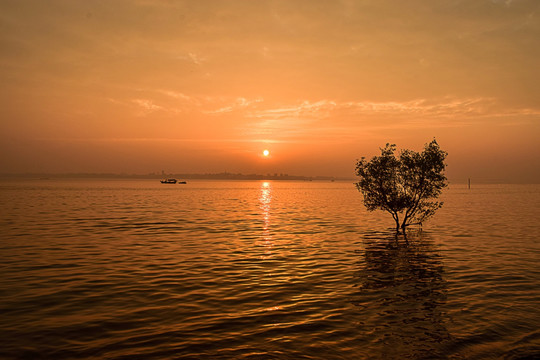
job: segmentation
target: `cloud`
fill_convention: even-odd
[[[163,110],[165,109],[161,106],[157,105],[151,100],[147,99],[132,99],[131,102],[137,105],[141,110],[140,115],[146,115],[153,112]]]
[[[184,113],[188,112],[194,115],[206,115],[217,116],[237,111],[256,108],[257,104],[261,103],[265,100],[259,97],[257,98],[214,96],[190,95],[175,90],[165,89],[132,88],[127,90],[132,94],[128,98],[110,97],[105,98],[108,102],[123,106],[131,107],[135,106],[140,115],[147,115],[151,113],[159,111],[163,113],[173,114]]]
[[[353,101],[341,102],[330,100],[322,100],[315,102],[304,101],[296,105],[252,111],[248,113],[249,117],[261,119],[297,118],[301,117],[315,119],[331,118],[339,114],[343,114],[359,116],[393,116],[397,117],[408,116],[424,117],[432,119],[451,118],[474,118],[525,115],[540,116],[540,109],[524,108],[501,108],[496,99],[483,97],[467,98],[457,98],[447,97],[442,99],[417,99],[406,101],[389,101],[385,102],[363,101]]]
[[[504,4],[506,6],[510,6],[512,4],[513,0],[492,0],[492,3],[499,4]]]
[[[528,108],[502,108],[496,99],[479,97],[473,98],[454,98],[449,97],[441,99],[417,99],[406,101],[389,101],[385,102],[363,101],[346,101],[322,100],[314,102],[303,101],[293,105],[262,109],[249,109],[244,116],[250,120],[244,132],[247,136],[261,136],[285,140],[315,138],[340,140],[352,138],[367,132],[378,132],[386,130],[439,129],[471,126],[475,124],[485,124],[491,126],[508,126],[513,123],[518,124],[517,118],[524,122],[537,121],[540,116],[540,110]]]
[[[196,65],[200,65],[204,63],[207,59],[204,57],[193,52],[186,52],[188,53],[183,53],[179,55],[176,57],[177,59],[187,61],[192,63]]]
[[[497,99],[490,97],[464,97],[421,98],[402,101],[340,101],[332,99],[310,100],[300,100],[293,103],[272,103],[261,98],[214,96],[199,96],[168,89],[140,91],[146,96],[131,99],[127,102],[113,101],[124,105],[135,104],[137,116],[147,116],[157,112],[163,115],[173,115],[172,119],[182,126],[181,120],[173,116],[180,113],[189,114],[191,119],[201,119],[212,125],[219,120],[221,125],[227,122],[228,130],[222,129],[226,132],[235,131],[243,139],[261,138],[278,141],[289,141],[317,136],[328,138],[334,136],[341,138],[353,136],[368,131],[427,129],[439,129],[471,126],[477,124],[493,126],[508,126],[513,123],[520,124],[536,121],[540,118],[540,109],[529,107],[506,107]]]
[[[183,93],[170,90],[159,89],[161,90],[156,90],[156,92],[167,96],[171,98],[183,100],[187,102],[193,102],[198,103],[197,99],[191,96],[189,96]]]
[[[207,144],[224,143],[277,143],[282,141],[258,138],[256,139],[248,139],[240,137],[234,138],[184,138],[162,137],[37,137],[33,140],[54,142],[73,143],[184,143],[188,144],[192,143],[197,144],[203,143]]]
[[[254,105],[263,101],[262,97],[250,100],[243,97],[238,97],[231,103],[214,110],[204,110],[203,113],[207,114],[216,115],[225,113],[229,113],[233,111],[248,108]],[[207,98],[211,103],[216,101],[216,99],[211,98]]]

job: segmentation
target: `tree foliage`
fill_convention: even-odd
[[[408,225],[420,224],[430,217],[441,207],[443,203],[436,201],[443,188],[447,186],[447,179],[444,175],[446,152],[442,150],[434,139],[431,143],[425,145],[424,150],[420,153],[410,150],[404,150],[396,157],[396,146],[388,143],[381,151],[381,155],[373,157],[369,162],[363,157],[356,163],[356,175],[361,178],[355,185],[364,196],[364,204],[369,212],[379,209],[389,212],[395,221],[397,232],[401,228],[403,233]]]

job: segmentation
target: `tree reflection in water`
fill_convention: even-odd
[[[394,234],[378,233],[369,233],[364,236],[364,250],[358,251],[361,257],[358,263],[360,269],[357,274],[358,289],[353,298],[353,304],[357,306],[362,313],[361,329],[360,333],[370,345],[371,349],[380,354],[380,358],[435,358],[444,357],[443,346],[450,336],[445,326],[445,315],[440,306],[446,302],[447,285],[444,276],[444,268],[441,255],[437,251],[432,240],[426,234],[409,235],[406,243],[403,238],[397,239]]]

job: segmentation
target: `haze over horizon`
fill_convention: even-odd
[[[49,172],[180,173],[287,173],[291,175],[353,177],[356,158],[376,156],[387,142],[419,151],[434,138],[448,154],[448,178],[540,183],[540,66],[540,2],[532,0],[438,1],[397,2],[381,0],[343,1],[169,1],[165,0],[103,1],[4,1],[0,3],[1,48],[0,173]]]

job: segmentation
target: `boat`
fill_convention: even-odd
[[[177,179],[171,178],[166,179],[160,180],[161,183],[166,184],[187,184],[187,182],[185,181],[178,181]]]

